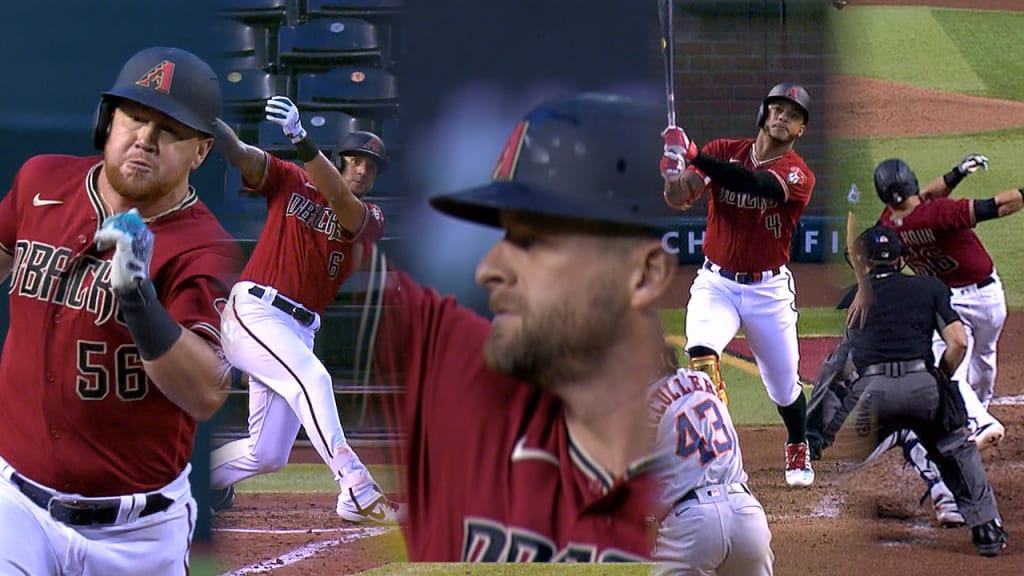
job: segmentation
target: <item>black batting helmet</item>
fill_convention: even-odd
[[[382,139],[375,134],[367,131],[354,131],[345,135],[341,140],[339,144],[339,155],[343,156],[348,155],[360,155],[369,157],[373,160],[377,167],[377,174],[382,173],[388,168],[387,151]]]
[[[767,112],[768,106],[772,101],[783,100],[789,101],[797,105],[803,114],[805,124],[809,122],[809,94],[802,86],[792,83],[781,83],[774,86],[760,104],[757,116],[757,127],[761,129],[767,118]]]
[[[662,153],[663,142],[657,137],[664,125],[663,109],[623,96],[607,94],[586,93],[544,103],[530,111],[514,128],[498,160],[489,184],[452,194],[431,198],[432,206],[449,215],[498,228],[502,209],[630,227],[656,236],[678,228],[678,215],[662,201],[663,183],[656,164]]]
[[[884,263],[893,263],[903,255],[903,246],[898,234],[894,229],[878,224],[861,233],[856,242],[858,252],[871,262]]]
[[[894,158],[883,161],[876,168],[874,174],[874,181],[877,194],[883,203],[893,206],[901,204],[905,199],[919,193],[918,181],[916,175],[903,160]]]
[[[118,100],[130,100],[158,111],[197,131],[211,136],[214,132],[214,121],[220,115],[221,105],[220,87],[216,74],[206,62],[188,51],[171,47],[150,47],[140,51],[130,58],[122,68],[112,88],[102,93],[100,103],[96,113],[93,144],[96,148],[102,150],[106,141],[113,112]]]

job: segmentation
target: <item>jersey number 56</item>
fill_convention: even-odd
[[[677,441],[676,452],[679,457],[686,458],[697,455],[703,467],[720,455],[732,450],[735,442],[730,430],[726,427],[717,401],[713,399],[707,399],[680,412],[676,418]]]

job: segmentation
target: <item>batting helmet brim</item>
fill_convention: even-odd
[[[384,173],[389,167],[389,162],[383,157],[372,152],[360,150],[343,150],[338,153],[342,156],[360,156],[368,158],[374,162],[377,168],[377,174]]]
[[[666,208],[665,216],[652,218],[649,212],[639,213],[639,207],[630,203],[610,201],[603,203],[573,201],[564,194],[542,190],[512,181],[494,181],[489,184],[452,194],[432,197],[429,203],[437,210],[450,216],[491,227],[501,228],[500,215],[502,211],[516,212],[607,224],[611,227],[629,227],[656,236],[678,229],[678,216]]]
[[[132,86],[123,86],[101,93],[101,97],[128,100],[143,105],[162,113],[186,126],[209,136],[213,136],[213,118],[205,118],[200,116],[169,95],[147,88]]]

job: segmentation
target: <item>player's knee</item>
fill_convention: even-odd
[[[287,464],[289,453],[282,454],[253,454],[258,474],[264,474],[276,472],[280,470]]]

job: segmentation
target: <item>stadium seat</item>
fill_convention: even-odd
[[[394,156],[400,156],[404,150],[405,144],[405,135],[401,125],[401,121],[397,118],[386,118],[381,123],[379,135],[385,143],[389,155]]]
[[[216,0],[216,10],[219,15],[248,23],[260,23],[278,26],[288,21],[289,14],[295,11],[295,0]]]
[[[214,33],[221,43],[222,57],[215,61],[216,67],[222,70],[247,69],[267,69],[269,63],[266,56],[265,37],[253,27],[235,20],[217,20],[214,26]]]
[[[406,2],[402,0],[307,0],[305,12],[307,18],[312,19],[323,17],[341,16],[346,17],[367,17],[396,15],[404,11]]]
[[[374,130],[374,122],[368,119],[355,117],[340,111],[315,111],[302,113],[302,119],[303,125],[312,141],[316,143],[318,147],[326,153],[335,150],[342,137],[350,132],[358,130]],[[294,156],[294,145],[283,133],[280,126],[268,121],[262,121],[258,127],[258,147],[272,152],[282,157],[290,158]]]
[[[221,73],[221,82],[224,113],[233,120],[244,122],[257,122],[264,117],[265,101],[272,96],[284,94],[286,90],[285,79],[279,77],[262,70],[250,69],[235,69]]]
[[[280,28],[278,32],[278,56],[281,69],[287,73],[321,72],[345,64],[376,66],[382,66],[382,57],[377,28],[364,20],[353,18],[338,18],[312,21],[302,25],[293,27],[288,26]]]
[[[382,69],[369,67],[345,66],[322,73],[299,75],[297,79],[297,105],[304,110],[339,110],[377,118],[396,117],[398,109],[398,88],[395,76]]]

